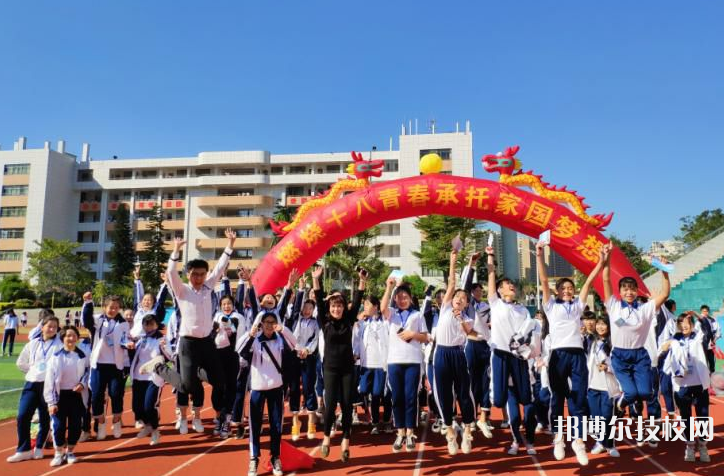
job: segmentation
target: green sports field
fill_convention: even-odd
[[[22,388],[24,381],[24,375],[17,367],[15,363],[17,358],[25,344],[16,342],[14,348],[14,353],[13,357],[4,356],[0,358],[0,420],[10,418],[16,416],[17,407],[20,394],[20,390],[10,391]]]

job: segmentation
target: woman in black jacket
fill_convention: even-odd
[[[323,364],[325,410],[324,425],[324,436],[321,453],[326,459],[330,450],[330,436],[335,420],[335,412],[338,402],[342,406],[342,424],[341,461],[346,462],[349,458],[349,443],[353,409],[352,400],[355,383],[354,360],[352,346],[352,331],[356,321],[367,279],[367,272],[361,268],[359,272],[359,287],[354,293],[352,307],[348,308],[346,300],[342,294],[332,294],[328,299],[320,286],[320,278],[323,271],[323,267],[315,267],[312,274],[314,291],[318,308],[318,323],[323,333],[325,346]]]

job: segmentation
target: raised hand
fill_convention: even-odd
[[[180,237],[176,237],[173,241],[173,249],[175,253],[177,253],[187,244],[186,240]]]
[[[392,288],[396,286],[397,285],[397,281],[395,277],[390,277],[386,280],[386,284],[388,288]]]
[[[233,244],[237,236],[236,232],[230,228],[226,228],[225,232],[225,236],[229,241],[229,247],[233,246]]]
[[[491,256],[495,254],[495,250],[494,247],[490,246],[487,246],[485,249],[486,254]]]
[[[319,279],[322,275],[324,270],[323,266],[315,266],[313,269],[312,274],[312,278],[315,279]]]
[[[297,268],[293,268],[290,273],[288,279],[287,284],[287,288],[291,288],[295,282],[299,279],[300,275],[300,274]]]
[[[476,252],[471,255],[469,260],[471,265],[475,264],[479,259],[481,256],[481,252]]]
[[[136,265],[134,269],[133,274],[135,280],[139,280],[140,278],[140,264],[138,265]]]
[[[545,242],[538,241],[536,244],[536,256],[543,256],[543,249],[547,246]]]

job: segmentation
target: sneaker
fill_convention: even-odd
[[[7,462],[12,463],[24,461],[33,459],[33,452],[29,450],[28,451],[18,452],[15,453],[6,459]]]
[[[154,446],[158,444],[160,440],[160,430],[156,429],[152,431],[151,436],[150,446]]]
[[[384,427],[384,431],[386,434],[390,434],[394,433],[395,430],[394,429],[391,420],[390,422],[386,422]]]
[[[519,446],[517,443],[512,443],[510,447],[507,452],[508,455],[512,455],[514,456],[518,454]]]
[[[143,421],[137,420],[135,422],[135,429],[141,429],[145,426]]]
[[[218,425],[220,422],[220,418],[219,420],[218,416],[215,416],[212,421],[212,422],[214,425]]]
[[[352,417],[352,425],[356,425],[354,426],[360,425],[360,421],[359,416],[356,410],[356,408],[353,412]],[[341,421],[338,417],[338,424],[342,425],[341,424]]]
[[[100,441],[105,439],[107,435],[106,430],[106,426],[105,422],[101,423],[100,421],[98,424],[96,435],[96,440]]]
[[[32,459],[37,460],[43,459],[44,455],[43,450],[43,448],[36,448],[33,450],[33,454]]]
[[[476,424],[482,433],[484,437],[489,439],[493,437],[492,430],[491,432],[492,427],[487,423],[489,422],[483,422],[479,420],[478,420]]]
[[[554,445],[554,456],[556,460],[560,461],[564,459],[565,457],[565,443],[562,439],[560,440],[555,442]]]
[[[373,435],[377,435],[380,433],[380,429],[378,425],[379,424],[373,424],[372,429],[371,427],[370,434]]]
[[[417,438],[415,435],[407,435],[405,439],[405,448],[407,452],[411,452],[415,450],[416,442],[415,442]]]
[[[420,424],[423,425],[427,425],[429,417],[429,413],[426,411],[422,411],[420,414]]]
[[[212,432],[214,436],[219,436],[221,431],[222,422],[219,419],[215,418],[214,419],[214,427],[213,432]]]
[[[532,444],[526,444],[526,451],[528,455],[535,455],[538,453]]]
[[[221,425],[220,433],[219,436],[223,439],[227,439],[230,433],[230,422],[229,417],[225,418]]]
[[[614,447],[610,448],[608,448],[607,451],[610,457],[619,458],[620,456],[620,454],[618,450]]]
[[[53,458],[50,463],[51,468],[52,467],[56,467],[62,465],[62,464],[64,460],[64,456],[62,453],[58,453],[56,452]]]
[[[119,421],[112,424],[112,431],[114,438],[119,439],[122,435],[122,423]]]
[[[195,432],[200,433],[204,433],[204,427],[200,418],[194,418],[192,421],[192,427]]]
[[[603,453],[605,451],[606,451],[605,447],[599,442],[597,442],[594,446],[591,451],[591,454],[596,455]]]
[[[393,444],[392,449],[393,449],[393,453],[398,453],[402,450],[403,446],[403,442],[405,438],[405,436],[401,435],[398,434]]]
[[[301,429],[301,423],[295,424],[293,422],[291,429],[291,435],[292,441],[298,441],[300,437]]]
[[[165,363],[165,358],[162,354],[153,358],[139,367],[137,371],[141,374],[149,374],[153,372],[157,365],[161,365]]]
[[[91,435],[90,432],[84,431],[82,431],[78,440],[78,443],[82,443],[86,441],[90,438]]]
[[[535,431],[536,434],[542,433],[544,429],[544,427],[542,423],[538,423],[536,426]]]
[[[446,435],[447,445],[449,455],[453,456],[458,453],[457,452],[458,450],[457,435],[454,431],[452,434],[447,433],[449,434]]]
[[[705,463],[709,463],[710,461],[710,457],[708,453],[708,450],[706,446],[700,442],[698,447],[699,453],[699,458],[700,462]]]
[[[472,448],[473,435],[471,434],[466,434],[464,433],[462,437],[461,445],[461,449],[463,453],[464,454],[468,454],[471,452]]]
[[[433,423],[431,427],[432,432],[434,433],[438,433],[440,432],[441,424],[440,420],[438,419],[433,422]]]
[[[575,454],[579,464],[582,466],[586,466],[588,463],[588,457],[585,444],[583,441],[577,442],[579,441],[574,441],[571,446]]]
[[[687,462],[694,462],[695,460],[695,456],[694,445],[689,445],[687,444],[685,451],[684,461]]]
[[[248,471],[247,476],[257,476],[259,462],[258,458],[253,458],[251,459],[250,459]]]
[[[186,418],[182,418],[177,421],[178,425],[177,428],[179,432],[179,433],[183,435],[188,433],[188,422]]]
[[[500,426],[502,429],[506,429],[510,427],[509,421],[503,421]]]
[[[150,425],[148,425],[143,427],[136,437],[139,438],[144,438],[150,435],[153,431],[153,430]]]
[[[78,459],[77,458],[75,454],[71,452],[67,452],[69,453],[66,453],[65,458],[67,462],[68,465],[71,465],[77,462]]]
[[[273,475],[276,476],[283,476],[282,463],[280,457],[277,456],[272,458],[271,462]]]

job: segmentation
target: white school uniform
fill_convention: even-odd
[[[361,331],[360,364],[363,368],[386,369],[387,357],[389,350],[389,325],[385,319],[380,316],[375,317],[369,317],[363,321],[358,322]]]
[[[263,347],[259,337],[264,336],[260,332],[250,344],[251,337],[248,333],[243,336],[241,347],[242,351],[250,345],[252,354],[250,363],[251,369],[250,376],[251,374],[250,386],[251,390],[261,391],[270,390],[280,387],[283,383],[283,379],[267,352]],[[281,334],[277,333],[275,339],[263,340],[279,365],[282,366],[282,355],[284,347],[284,341],[292,349],[296,349],[297,345],[296,339],[286,326],[282,326],[282,330]]]
[[[300,349],[306,349],[308,354],[314,353],[317,349],[319,341],[319,326],[317,321],[314,317],[305,318],[300,315],[294,327],[293,334],[297,342]]]
[[[25,374],[25,380],[28,382],[44,382],[48,363],[51,357],[64,346],[57,334],[52,339],[45,341],[40,337],[32,340],[24,347],[19,356],[16,363],[17,367]]]
[[[609,397],[615,398],[622,392],[613,372],[610,356],[606,355],[602,347],[602,341],[596,340],[592,343],[592,347],[589,352],[587,361],[589,378],[588,381],[588,389],[593,390],[604,391],[608,393]],[[598,366],[600,364],[605,364],[607,367],[606,371],[601,371]]]
[[[44,398],[48,406],[58,405],[60,391],[65,390],[71,390],[78,384],[84,385],[81,394],[83,403],[87,406],[88,398],[89,362],[86,354],[77,347],[75,351],[69,352],[62,347],[49,359],[46,371],[44,387]]]
[[[467,335],[462,327],[462,323],[454,317],[452,303],[447,302],[442,304],[436,329],[435,343],[438,345],[449,347],[463,347],[466,341]],[[472,324],[474,321],[468,313],[463,310],[461,313],[461,317],[464,323]]]
[[[391,307],[389,310],[390,316],[388,321],[389,329],[388,360],[388,364],[422,364],[423,360],[422,346],[420,342],[414,339],[409,342],[405,341],[398,336],[398,330],[409,330],[419,333],[426,333],[428,332],[424,318],[419,311],[411,309],[403,311]]]
[[[507,303],[496,295],[490,301],[491,312],[490,316],[491,322],[491,338],[489,342],[491,349],[496,349],[510,353],[510,342],[513,336],[526,324],[527,320],[531,319],[530,314],[527,308],[521,304],[515,302],[511,303]]]
[[[162,336],[158,333],[158,337],[146,336],[141,336],[136,345],[136,351],[133,360],[130,365],[130,372],[133,380],[144,381],[152,381],[157,387],[161,388],[164,384],[164,380],[154,372],[143,374],[138,371],[142,365],[154,358],[160,355],[166,355],[167,359],[169,357],[165,352],[161,345]]]
[[[705,353],[703,347],[703,332],[698,332],[694,331],[689,337],[678,336],[671,341],[670,351],[664,363],[663,371],[672,375],[672,383],[674,392],[676,392],[682,387],[688,387],[702,385],[705,392],[710,387],[710,377],[708,365]]]
[[[610,328],[612,347],[620,349],[637,349],[644,348],[651,328],[651,322],[656,318],[656,305],[653,299],[644,304],[639,304],[636,302],[630,305],[612,296],[605,303],[610,322]]]
[[[580,335],[581,321],[585,305],[577,298],[567,302],[559,300],[555,297],[551,297],[544,305],[544,310],[548,319],[551,339],[551,350],[555,350],[561,348],[574,348],[583,349],[583,343]]]
[[[105,314],[97,314],[94,318],[96,328],[90,360],[91,368],[97,368],[97,364],[114,364],[118,370],[123,370],[126,365],[128,357],[126,348],[122,346],[129,332],[129,327],[127,322],[108,318]]]

